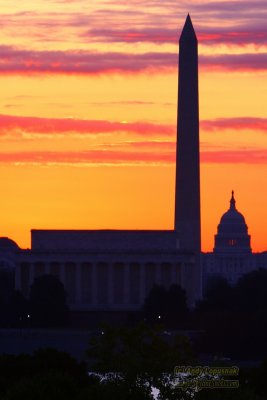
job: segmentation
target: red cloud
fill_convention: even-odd
[[[166,153],[163,152],[156,154],[152,152],[139,152],[141,153],[123,151],[91,150],[92,151],[76,152],[27,152],[5,153],[0,153],[0,163],[9,163],[16,164],[23,163],[46,164],[56,163],[65,164],[82,164],[86,163],[103,164],[107,163],[118,164],[131,163],[135,164],[144,163],[167,163],[174,162],[174,154]]]
[[[215,30],[212,28],[204,28],[199,31],[198,35],[198,39],[199,43],[206,45],[214,45],[223,44],[231,46],[244,46],[249,44],[253,44],[259,46],[266,46],[267,38],[267,33],[265,28],[260,28],[255,27],[244,27],[240,29],[232,28],[223,28]]]
[[[0,136],[6,136],[14,132],[18,133],[22,132],[34,134],[34,133],[43,134],[60,134],[60,135],[72,133],[93,135],[104,134],[108,134],[122,132],[144,136],[151,136],[155,135],[175,137],[176,127],[173,125],[169,125],[146,122],[131,122],[127,123],[115,121],[114,122],[103,120],[86,120],[70,118],[47,118],[4,115],[0,115]],[[223,118],[211,120],[204,120],[200,122],[202,131],[220,131],[229,129],[234,130],[251,130],[263,132],[267,132],[267,118],[239,117],[236,118]],[[153,141],[154,145],[158,144],[165,146],[167,142],[159,142]],[[152,142],[141,142],[140,145],[144,146]]]
[[[205,120],[201,121],[201,128],[205,131],[225,130],[229,129],[236,130],[251,130],[258,131],[267,132],[267,118],[240,117],[235,118],[222,118],[211,120]]]
[[[232,163],[237,164],[235,163],[242,164],[267,164],[267,149],[245,149],[243,150],[234,150],[218,151],[202,152],[200,157],[202,163],[214,163],[223,164]]]
[[[170,149],[166,151],[154,151],[152,142],[149,151],[142,151],[138,152],[134,151],[102,150],[98,150],[75,152],[26,152],[0,153],[0,163],[17,164],[38,164],[42,165],[53,164],[71,164],[75,165],[92,164],[111,164],[118,165],[127,163],[132,165],[145,164],[149,165],[158,164],[173,164],[175,161],[175,151]],[[267,149],[247,149],[245,150],[225,150],[205,151],[201,152],[201,163],[215,163],[222,164],[226,163],[259,164],[267,164]],[[135,144],[132,150],[136,148]]]
[[[175,128],[170,125],[164,125],[146,122],[131,122],[127,123],[119,122],[113,122],[102,120],[87,120],[64,118],[48,118],[28,117],[20,116],[0,115],[0,135],[6,134],[12,131],[21,131],[29,133],[56,134],[74,133],[87,134],[104,134],[120,132],[124,132],[133,133],[139,135],[153,135],[157,134],[166,135],[171,135],[175,133]]]

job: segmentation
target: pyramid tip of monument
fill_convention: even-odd
[[[180,40],[183,39],[188,39],[192,38],[197,39],[196,36],[194,28],[192,22],[191,17],[189,11],[188,13],[185,22],[180,38]]]

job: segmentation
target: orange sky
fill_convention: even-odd
[[[235,190],[238,210],[244,214],[252,239],[253,251],[267,250],[267,118],[266,114],[267,94],[267,40],[266,23],[267,5],[265,0],[255,3],[243,1],[191,1],[190,6],[185,2],[148,0],[145,9],[141,0],[133,0],[129,6],[123,1],[99,0],[52,0],[22,1],[15,6],[8,2],[1,6],[0,79],[0,171],[2,194],[1,236],[9,236],[22,247],[30,247],[30,228],[82,229],[107,228],[144,229],[173,229],[174,199],[178,38],[189,10],[199,39],[200,89],[202,250],[212,250],[214,235],[222,213],[228,209],[231,191]]]

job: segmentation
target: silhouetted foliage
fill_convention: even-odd
[[[21,292],[17,291],[12,291],[8,297],[0,297],[0,323],[2,327],[20,327],[25,326],[28,321],[27,317],[29,310],[28,302]]]
[[[267,371],[267,359],[265,359],[258,368],[254,368],[253,370],[249,371],[247,378],[249,385],[253,387],[255,391],[255,393],[261,396],[265,399],[267,398],[267,387],[266,383]]]
[[[14,290],[15,288],[15,272],[7,269],[0,269],[0,294],[1,298],[5,300],[9,298],[9,297]]]
[[[17,383],[14,387],[10,388],[6,394],[3,398],[3,400],[71,400],[76,399],[79,392],[79,387],[77,383],[71,376],[67,374],[53,371],[47,373],[22,380]]]
[[[267,271],[263,270],[257,270],[243,276],[233,288],[222,278],[211,281],[204,298],[199,304],[195,312],[195,322],[197,327],[205,331],[205,332],[198,344],[199,351],[246,359],[258,357],[263,358],[267,356],[267,345],[266,341],[267,331]]]
[[[163,318],[164,314],[165,314],[166,308],[167,293],[165,287],[160,285],[154,285],[146,298],[144,303],[143,308],[144,317],[150,322],[156,322],[158,323],[163,321],[159,321],[159,317]]]
[[[66,301],[66,293],[63,285],[58,278],[52,275],[44,275],[35,279],[35,280],[31,287],[30,292],[29,305],[30,303],[30,315],[33,326],[48,327],[55,327],[67,325],[69,318],[69,310]]]
[[[239,382],[239,389],[221,389],[203,390],[198,393],[195,397],[196,400],[211,400],[215,399],[222,400],[265,400],[267,392],[266,383],[267,364],[265,360],[260,366],[256,368],[244,369],[240,369],[239,375],[235,377]]]
[[[0,326],[6,326],[8,325],[9,315],[8,304],[9,298],[14,290],[14,284],[15,280],[14,275],[14,271],[11,271],[7,269],[1,269],[0,267]]]
[[[143,314],[145,318],[149,323],[155,324],[162,323],[165,327],[172,328],[183,327],[187,319],[189,311],[187,307],[185,291],[178,285],[171,285],[167,291],[163,286],[159,285],[154,285],[145,300],[143,308]]]
[[[204,389],[192,397],[190,393],[186,393],[173,383],[173,370],[175,365],[195,365],[188,340],[180,336],[174,337],[169,341],[165,340],[157,330],[141,325],[133,330],[122,328],[116,328],[106,327],[103,335],[94,337],[89,350],[90,360],[94,365],[93,369],[99,372],[99,375],[88,375],[86,364],[77,362],[69,355],[53,349],[38,350],[32,355],[0,355],[0,399],[5,400],[87,400],[91,399],[98,400],[152,400],[151,387],[156,387],[159,391],[158,400],[188,400],[194,398],[198,400],[207,400],[215,398],[219,400],[266,400],[266,375],[267,365],[266,360],[260,367],[241,372],[239,376],[233,379],[240,379],[240,389]]]
[[[78,400],[90,400],[88,399],[97,400],[153,400],[150,389],[141,385],[135,387],[129,388],[128,384],[122,380],[118,378],[104,379],[102,377],[101,382],[99,378],[93,383],[87,386],[85,390],[81,392],[80,397],[79,395]]]
[[[162,379],[165,373],[173,374],[175,365],[183,365],[192,361],[193,357],[191,346],[187,338],[179,335],[166,339],[159,330],[153,329],[144,324],[141,324],[134,329],[105,327],[102,335],[93,338],[87,354],[92,365],[93,370],[102,374],[107,374],[112,371],[114,374],[112,379],[114,383],[121,379],[126,388],[132,392],[136,392],[139,387],[149,397],[152,385],[160,389],[162,385]]]
[[[215,277],[209,279],[206,286],[205,291],[203,295],[203,300],[198,304],[198,308],[208,311],[228,311],[233,308],[233,304],[234,294],[233,289],[226,279],[222,277]]]
[[[239,312],[251,314],[267,312],[267,270],[262,269],[258,269],[242,276],[239,280],[237,284],[235,289],[236,293],[236,305]]]
[[[0,379],[0,385],[1,389],[0,393],[1,399],[8,400],[86,400],[90,399],[99,400],[122,400],[126,399],[133,400],[153,400],[147,388],[140,386],[130,390],[126,383],[121,380],[116,380],[103,379],[99,376],[88,376],[85,364],[77,362],[66,354],[49,349],[37,352],[32,356],[28,355],[0,357],[0,371],[4,372]],[[8,367],[3,371],[4,363]]]
[[[20,291],[14,291],[10,297],[8,303],[7,302],[8,318],[9,326],[14,327],[18,327],[27,325],[29,322],[28,318],[29,312],[29,303],[28,301],[23,295]]]
[[[265,397],[258,396],[253,389],[247,386],[246,387],[242,387],[235,389],[209,389],[203,390],[196,394],[195,399],[196,400],[215,400],[213,399],[220,400],[265,400]]]
[[[68,354],[52,349],[44,349],[35,351],[33,355],[28,355],[22,354],[17,356],[13,355],[0,355],[0,397],[9,391],[7,399],[26,399],[35,398],[25,395],[32,390],[38,399],[44,398],[38,395],[38,386],[42,387],[44,391],[52,389],[53,385],[61,387],[61,382],[71,378],[81,387],[85,386],[88,382],[87,368],[85,363],[79,363]],[[50,399],[47,393],[47,399]],[[54,382],[58,379],[58,383]],[[23,393],[25,394],[23,398]]]
[[[171,328],[182,327],[187,320],[188,315],[189,311],[187,305],[186,297],[186,293],[184,289],[183,289],[178,285],[171,285],[167,292],[167,298],[166,321],[166,325]]]

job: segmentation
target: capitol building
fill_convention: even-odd
[[[233,190],[232,192],[229,208],[221,217],[214,239],[214,247],[213,252],[207,253],[202,253],[201,257],[203,276],[203,284],[204,288],[209,279],[215,277],[223,277],[231,284],[235,284],[243,275],[259,268],[267,268],[267,251],[262,253],[252,253],[251,246],[251,238],[248,232],[248,228],[244,216],[236,209],[236,202]]]

